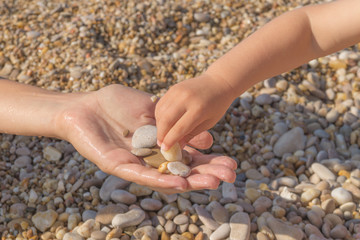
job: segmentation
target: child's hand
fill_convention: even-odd
[[[167,150],[174,144],[178,142],[185,144],[192,138],[198,134],[214,126],[223,115],[233,100],[234,96],[232,88],[227,82],[222,79],[213,77],[206,74],[201,75],[201,76],[181,82],[171,87],[168,91],[159,101],[156,106],[155,115],[157,126],[157,137],[162,149]]]

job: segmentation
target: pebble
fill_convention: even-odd
[[[167,161],[162,154],[161,155],[160,149],[152,149],[152,153],[142,159],[149,165],[155,168],[159,168],[159,166],[163,163]]]
[[[35,31],[28,31],[26,34],[28,38],[33,39],[34,39],[38,38],[41,34],[39,32]]]
[[[312,224],[314,225],[318,228],[320,228],[321,227],[323,222],[321,216],[315,211],[311,210],[307,212],[307,217]]]
[[[228,199],[229,199],[233,202],[234,202],[238,199],[237,194],[235,186],[233,183],[223,182],[222,187],[222,197]]]
[[[111,194],[114,190],[119,189],[123,189],[129,185],[131,183],[118,177],[110,175],[105,181],[100,189],[99,195],[100,197],[103,201],[107,201],[110,200]]]
[[[286,153],[292,153],[298,150],[303,150],[305,146],[305,138],[303,129],[299,127],[296,127],[292,129],[283,134],[277,141],[274,146],[274,152],[276,156],[281,156],[285,154]]]
[[[335,120],[337,120],[339,116],[339,112],[335,109],[331,109],[326,115],[326,119],[329,123],[333,123],[337,121]]]
[[[129,189],[128,191],[138,197],[146,196],[151,194],[153,191],[149,188],[135,183],[131,183],[129,187]]]
[[[145,213],[143,210],[136,208],[131,210],[126,213],[122,214],[118,214],[113,217],[112,222],[111,222],[114,227],[124,228],[125,227],[135,226],[141,223],[145,218]]]
[[[125,209],[125,207],[121,205],[115,205],[111,204],[104,207],[99,210],[98,210],[95,220],[103,224],[110,224],[113,218],[118,214],[124,213],[127,209]]]
[[[133,234],[133,236],[137,239],[155,240],[156,240],[158,239],[158,235],[156,229],[154,227],[150,226],[143,226],[145,227],[138,228]]]
[[[229,236],[231,228],[229,223],[222,223],[210,236],[210,240],[218,240],[225,239]]]
[[[210,15],[207,13],[198,12],[194,13],[194,19],[199,22],[208,22],[210,19]]]
[[[89,238],[91,236],[92,238],[92,232],[101,230],[100,229],[100,223],[94,220],[94,219],[90,219],[86,221],[83,224],[77,228],[76,232],[80,235],[85,238]]]
[[[293,226],[287,225],[279,220],[276,219],[272,217],[268,217],[266,221],[268,225],[272,231],[275,235],[277,240],[299,240],[303,239],[304,235],[303,231]]]
[[[31,219],[36,228],[40,230],[42,232],[44,232],[52,226],[55,222],[58,216],[58,213],[55,211],[51,209],[48,210],[43,212],[38,212],[34,215],[33,215]]]
[[[103,231],[99,231],[100,230],[96,231],[93,231],[91,234],[91,239],[96,240],[105,240],[106,238],[107,233]]]
[[[189,195],[191,202],[198,204],[208,204],[209,200],[208,196],[205,194],[200,193],[196,192],[190,192],[190,197]]]
[[[269,94],[262,94],[258,96],[255,99],[255,103],[259,104],[260,105],[269,105],[271,104],[273,100]]]
[[[131,153],[135,155],[136,156],[141,157],[145,157],[151,155],[153,151],[151,150],[153,149],[147,148],[135,148],[131,150]]]
[[[62,156],[62,154],[59,150],[54,147],[50,146],[47,146],[47,147],[43,149],[43,155],[46,160],[56,162],[60,160]]]
[[[335,239],[342,239],[346,237],[347,236],[347,232],[348,232],[346,227],[344,225],[340,224],[336,225],[330,232],[330,236]]]
[[[156,211],[162,208],[163,205],[162,202],[156,199],[149,198],[145,198],[140,201],[140,206],[145,210],[152,211]]]
[[[130,193],[129,192],[125,190],[118,189],[113,191],[112,190],[110,197],[114,202],[128,204],[128,205],[132,204],[136,202],[137,198],[134,194]]]
[[[241,212],[239,212],[230,217],[230,239],[233,240],[245,240],[249,239],[250,235],[250,219],[248,214]]]
[[[257,180],[259,180],[263,178],[264,177],[258,170],[251,168],[252,169],[248,169],[245,174],[248,179]]]
[[[135,148],[151,148],[156,146],[157,144],[157,130],[156,126],[150,125],[145,125],[136,129],[132,137],[132,147]]]
[[[177,176],[184,177],[186,177],[190,175],[191,171],[190,167],[181,162],[180,162],[174,161],[176,162],[169,162],[167,165],[167,167],[170,172],[171,173]]]
[[[198,213],[199,218],[204,225],[208,228],[213,231],[217,229],[220,225],[215,221],[207,210],[199,206],[196,206],[195,208],[197,215]]]
[[[82,221],[84,222],[90,219],[95,219],[96,217],[97,212],[93,210],[85,210],[82,214]]]
[[[63,238],[63,240],[84,240],[84,238],[80,236],[80,235],[76,233],[68,232],[67,234],[66,232]]]
[[[345,203],[350,202],[352,201],[352,197],[351,193],[344,189],[345,188],[339,187],[337,188],[336,188],[331,191],[331,195],[340,205]]]
[[[319,163],[313,163],[311,166],[312,170],[323,180],[333,180],[333,182],[336,178],[335,174],[334,174],[325,166]]]
[[[280,136],[284,134],[284,133],[288,131],[288,126],[283,122],[279,122],[275,124],[274,127],[274,132],[280,135]]]
[[[19,157],[15,160],[14,165],[19,168],[24,168],[31,164],[32,161],[30,157],[28,156],[21,156]]]
[[[167,161],[175,162],[176,161],[181,161],[182,159],[182,150],[179,143],[175,143],[169,150],[165,151],[161,149],[161,153]]]

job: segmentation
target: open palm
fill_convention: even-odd
[[[180,192],[206,188],[213,189],[218,187],[220,180],[229,181],[234,181],[236,164],[231,158],[223,156],[204,155],[189,147],[186,148],[192,155],[194,160],[191,166],[192,170],[191,175],[186,178],[160,173],[155,169],[144,166],[142,160],[130,153],[132,133],[139,127],[148,124],[155,125],[154,109],[156,104],[151,101],[149,94],[119,85],[112,85],[97,91],[81,95],[61,116],[65,125],[65,139],[72,143],[75,148],[85,157],[96,164],[100,169],[107,173],[151,188],[166,193]],[[202,132],[188,143],[197,148],[207,148],[211,146],[213,140],[208,132]],[[131,132],[124,138],[123,133],[127,129]]]

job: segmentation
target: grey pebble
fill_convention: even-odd
[[[145,213],[142,209],[136,208],[131,210],[126,213],[122,214],[117,214],[112,220],[112,225],[115,227],[123,228],[126,227],[135,226],[141,223],[145,218]]]
[[[111,193],[110,198],[115,202],[127,204],[132,204],[136,202],[137,198],[134,194],[130,193],[129,192],[125,190],[118,189],[116,190],[115,190]]]
[[[176,162],[169,162],[167,165],[168,170],[173,174],[182,177],[186,177],[190,175],[191,171],[190,167],[181,162],[180,162],[174,161]]]
[[[194,14],[194,19],[199,22],[208,22],[210,19],[210,15],[207,13],[198,12]]]
[[[151,148],[157,145],[157,130],[156,126],[150,125],[145,125],[136,129],[132,137],[132,144],[133,148]]]
[[[100,189],[99,193],[100,197],[103,201],[107,201],[110,200],[111,193],[115,190],[118,189],[123,189],[129,185],[131,183],[127,181],[117,177],[110,175],[105,181]]]
[[[219,224],[215,221],[207,210],[199,206],[196,206],[195,209],[199,217],[199,218],[203,224],[209,228],[210,230],[214,230],[218,228],[219,226]]]
[[[136,156],[140,157],[144,157],[150,155],[152,152],[153,151],[149,148],[135,148],[131,150],[131,153],[135,155]]]

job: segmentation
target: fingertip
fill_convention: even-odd
[[[160,147],[162,151],[168,151],[169,149],[169,148],[165,143],[161,143]]]

